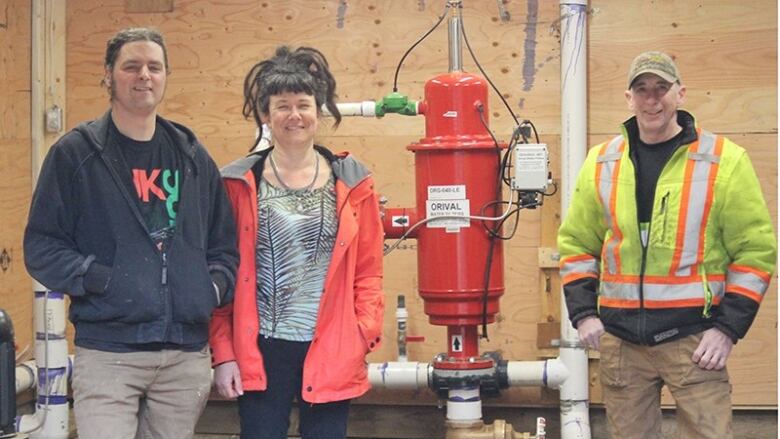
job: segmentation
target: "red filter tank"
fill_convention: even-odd
[[[434,77],[425,83],[425,100],[420,107],[426,118],[426,137],[408,147],[415,155],[416,193],[416,211],[419,218],[453,215],[498,216],[505,206],[493,203],[501,197],[498,187],[499,151],[485,127],[488,123],[487,84],[482,77],[462,72],[451,72]],[[480,220],[448,219],[424,224],[417,230],[419,290],[425,304],[424,309],[432,324],[450,326],[448,332],[458,333],[466,327],[482,324],[486,264],[491,247],[490,236]],[[487,304],[487,322],[493,322],[499,309],[498,299],[504,292],[502,240],[493,242]],[[475,352],[476,334],[464,334],[465,350]],[[493,228],[496,222],[490,221],[485,224]]]

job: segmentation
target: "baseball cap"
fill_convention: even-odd
[[[652,73],[671,83],[680,82],[680,77],[678,69],[672,58],[663,52],[653,51],[648,51],[637,56],[633,61],[629,69],[628,82],[628,87],[630,88],[635,79],[643,73]]]

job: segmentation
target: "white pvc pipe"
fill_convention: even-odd
[[[361,101],[363,102],[341,103],[336,103],[337,107],[342,116],[353,116],[372,117],[376,117],[376,103],[373,101]],[[323,115],[329,116],[331,115],[325,106],[323,106],[322,111]]]
[[[450,389],[448,395],[446,417],[448,421],[474,422],[482,419],[481,406],[480,390],[478,386],[459,389]]]
[[[429,363],[411,362],[389,362],[385,363],[370,363],[368,366],[368,375],[369,381],[374,388],[399,389],[421,389],[429,387],[429,382],[432,371],[432,367]]]
[[[15,367],[15,380],[16,394],[24,392],[32,388],[37,385],[37,368],[34,361],[30,360],[20,364]]]
[[[34,304],[35,356],[36,377],[32,379],[37,383],[37,392],[36,412],[31,415],[24,415],[17,418],[16,428],[19,433],[30,433],[31,439],[67,439],[69,435],[69,408],[67,399],[69,374],[72,368],[65,336],[65,311],[64,294],[47,291],[41,284],[34,282],[35,295]],[[26,385],[31,381],[27,379],[21,384]]]
[[[562,217],[566,214],[579,170],[585,159],[587,148],[587,47],[586,43],[587,29],[587,0],[560,0],[561,32],[561,168],[562,180],[561,189]],[[588,412],[588,367],[587,354],[569,320],[564,297],[561,301],[561,325],[560,358],[572,375],[560,385],[561,423],[561,439],[589,439],[591,436]]]
[[[511,361],[507,362],[507,373],[509,386],[544,386],[549,388],[556,389],[571,375],[563,362],[559,359],[553,359],[544,361]]]

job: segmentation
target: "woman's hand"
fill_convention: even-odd
[[[227,399],[234,399],[243,394],[243,390],[242,385],[239,368],[236,361],[229,361],[216,366],[214,374],[214,380],[218,393],[223,397]]]

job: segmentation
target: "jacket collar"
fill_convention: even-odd
[[[680,145],[687,145],[695,142],[698,138],[696,122],[694,117],[688,111],[677,109],[677,122],[682,128],[684,133],[681,139]],[[639,130],[636,116],[632,116],[622,124],[621,128],[628,141],[629,146],[634,145],[639,138]]]
[[[109,127],[111,123],[111,110],[109,109],[98,119],[88,122],[82,123],[75,128],[97,151],[102,153],[108,144],[108,139]],[[175,122],[166,119],[157,114],[156,120],[166,131],[171,137],[175,145],[188,157],[192,159],[194,157],[198,141],[195,135],[191,130],[184,126]]]
[[[336,178],[345,184],[348,188],[353,189],[357,186],[370,175],[369,170],[362,164],[347,153],[334,154],[326,148],[315,144],[315,149],[329,161],[332,170]],[[269,148],[263,150],[251,153],[247,156],[237,160],[224,167],[221,171],[223,178],[240,179],[244,179],[250,170],[254,172],[255,176],[262,174],[266,157],[273,148]]]

